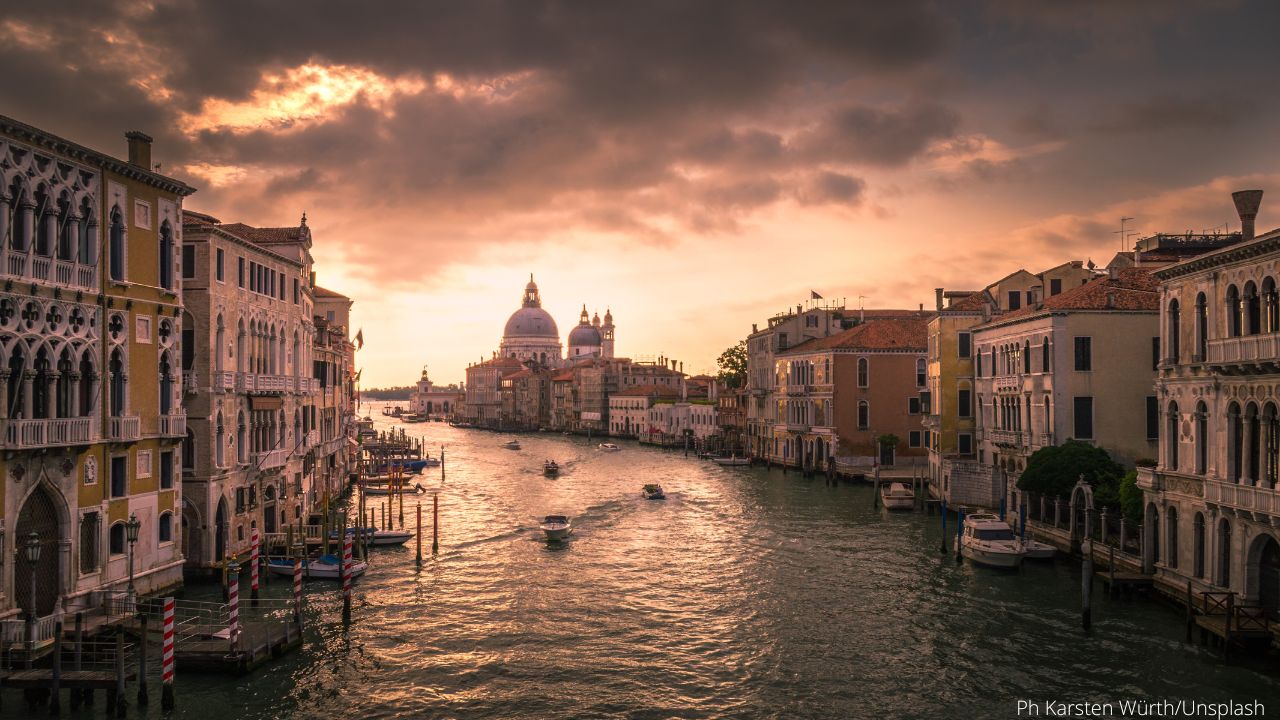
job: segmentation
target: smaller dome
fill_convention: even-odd
[[[585,325],[581,324],[572,329],[569,334],[568,341],[570,347],[599,347],[602,343],[602,338],[598,329],[588,324]]]

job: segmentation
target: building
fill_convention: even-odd
[[[297,227],[260,228],[238,223],[225,223],[208,215],[188,211],[184,219],[183,256],[193,261],[187,272],[185,296],[191,319],[192,377],[186,400],[190,423],[184,460],[186,558],[191,570],[211,569],[231,555],[243,556],[249,549],[254,528],[264,533],[284,532],[284,526],[304,523],[321,494],[314,484],[315,454],[320,451],[321,425],[330,441],[338,431],[332,390],[337,382],[328,367],[343,350],[326,328],[317,334],[312,276],[311,235],[304,216]],[[328,348],[328,358],[317,360],[317,347]]]
[[[435,386],[429,378],[425,366],[410,401],[410,412],[438,420],[449,420],[460,417],[465,390],[457,385]]]
[[[618,437],[635,438],[661,431],[651,425],[649,410],[659,401],[674,401],[680,398],[680,391],[670,385],[631,385],[612,394],[609,399],[609,434]]]
[[[494,358],[469,365],[466,370],[465,398],[465,418],[467,422],[482,427],[494,429],[505,429],[502,424],[502,383],[504,378],[519,371],[524,368],[522,361],[513,357],[494,357]]]
[[[742,455],[745,451],[745,436],[747,393],[743,387],[734,389],[725,389],[718,392],[717,405],[717,421],[721,448],[735,455]]]
[[[612,319],[611,311],[607,309],[603,325],[598,314],[589,320],[587,310],[584,304],[580,317],[579,324],[570,331],[569,340],[568,360],[572,362],[587,357],[613,358],[613,342],[615,330]]]
[[[530,361],[526,366],[514,372],[503,376],[501,382],[501,424],[504,429],[523,431],[535,431],[548,426],[550,414],[550,383],[551,371]]]
[[[356,452],[355,373],[355,353],[357,349],[350,336],[350,313],[353,303],[350,298],[322,287],[314,286],[314,335],[312,365],[312,378],[314,403],[308,411],[314,415],[309,432],[314,434],[305,443],[310,450],[303,458],[303,471],[309,494],[308,498],[313,514],[328,505],[342,490],[343,482],[358,465]]]
[[[1237,602],[1261,604],[1273,617],[1280,609],[1280,531],[1280,400],[1275,392],[1280,383],[1280,229],[1254,237],[1254,223],[1262,191],[1242,191],[1233,195],[1242,223],[1242,234],[1218,238],[1217,247],[1192,258],[1159,269],[1162,349],[1155,391],[1158,403],[1159,447],[1154,468],[1138,468],[1138,483],[1145,495],[1143,569],[1154,573],[1162,586],[1182,594],[1189,582],[1194,592],[1231,590],[1239,595]]]
[[[181,217],[183,200],[193,188],[152,171],[151,139],[141,132],[129,132],[127,162],[0,115],[0,273],[6,281],[0,295],[0,418],[4,481],[0,489],[0,559],[0,619],[7,623],[22,610],[40,615],[98,607],[106,596],[133,587],[142,595],[168,590],[181,583],[182,557],[178,519],[183,495],[178,463],[186,418],[180,406],[185,354],[182,294]],[[18,549],[33,533],[42,552],[33,566]],[[137,520],[137,543],[129,543],[126,524]]]
[[[530,282],[526,285],[521,306],[508,318],[497,354],[501,358],[515,359],[521,362],[533,360],[544,366],[555,367],[561,363],[562,349],[555,320],[542,307],[538,288],[531,274]]]
[[[774,436],[763,440],[762,455],[774,463],[824,471],[836,460],[856,465],[895,466],[903,458],[921,457],[925,451],[919,441],[920,423],[919,394],[925,387],[926,329],[930,314],[916,313],[912,316],[869,320],[844,331],[824,337],[809,339],[776,354],[774,386],[777,390]]]
[[[1039,301],[1033,292],[1032,303],[1005,313],[973,328],[976,418],[977,463],[942,474],[941,493],[991,508],[1010,495],[1030,455],[1042,447],[1058,445],[1069,439],[1088,441],[1108,451],[1115,461],[1129,466],[1156,453],[1155,399],[1152,388],[1155,376],[1153,349],[1158,347],[1158,294],[1156,281],[1143,269],[1113,270],[1084,284]]]

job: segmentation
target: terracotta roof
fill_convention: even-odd
[[[226,231],[256,243],[264,244],[300,242],[301,226],[259,228],[240,223],[232,223],[220,226]]]
[[[533,377],[535,373],[529,367],[524,367],[523,369],[506,377],[509,379],[519,379],[529,377]]]
[[[778,354],[785,355],[829,349],[894,350],[915,350],[924,351],[927,347],[927,323],[933,314],[913,313],[914,317],[906,317],[870,320],[851,329],[823,338],[811,339]]]
[[[192,210],[183,209],[183,224],[213,225],[220,224],[220,220],[210,215],[204,213],[200,213]]]
[[[316,285],[313,289],[314,295],[319,298],[324,297],[330,298],[349,299],[349,297],[328,289]]]
[[[641,397],[653,395],[659,397],[679,397],[681,394],[678,388],[656,384],[647,384],[634,386],[612,393],[611,396],[616,397]]]
[[[522,368],[523,364],[520,360],[513,358],[496,358],[487,360],[472,366],[473,367],[492,367],[501,369]]]
[[[560,382],[565,381],[573,381],[575,373],[571,368],[560,372],[553,376],[552,376],[551,380]]]
[[[990,304],[988,294],[985,290],[972,293],[965,297],[950,304],[945,310],[954,311],[980,311]]]
[[[1102,311],[1109,310],[1154,312],[1159,310],[1159,281],[1152,276],[1148,268],[1127,268],[1118,270],[1116,280],[1106,275],[1046,299],[1039,307],[1028,307],[999,316],[987,325],[1006,322],[1042,313],[1072,311]]]

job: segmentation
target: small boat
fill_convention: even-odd
[[[375,472],[380,475],[386,475],[390,470],[399,469],[410,474],[420,474],[426,467],[439,465],[439,460],[432,458],[415,460],[393,461],[388,464],[380,465],[375,467]]]
[[[978,513],[964,518],[964,527],[961,539],[961,554],[977,564],[1000,568],[1018,568],[1025,555],[1023,546],[1007,523],[999,519],[997,515],[986,513]]]
[[[548,476],[555,476],[559,474],[560,468],[556,462],[552,460],[547,460],[544,464],[544,474]]]
[[[399,406],[390,406],[382,408],[382,415],[390,417],[400,417],[403,413],[403,409]]]
[[[303,577],[311,579],[341,579],[341,560],[338,556],[330,554],[314,558],[302,559]],[[294,572],[294,559],[283,557],[273,557],[268,560],[267,569],[274,574],[292,577]],[[353,560],[351,567],[351,577],[358,577],[364,573],[367,568],[367,562]]]
[[[567,516],[561,515],[547,515],[544,519],[540,527],[544,532],[548,541],[559,541],[565,539],[572,533],[572,526]]]
[[[420,484],[416,483],[412,486],[405,485],[401,487],[390,485],[364,485],[362,488],[363,494],[369,496],[384,496],[396,494],[402,492],[406,494],[416,494],[425,492],[425,488]]]
[[[655,483],[656,484],[645,484],[642,490],[642,493],[645,498],[651,500],[662,500],[666,497],[662,488],[660,485]]]
[[[617,452],[621,450],[621,448],[615,444],[606,442],[598,444],[598,449],[602,451],[609,452]]]
[[[503,444],[502,447],[509,450],[520,450],[521,446],[518,440],[512,439]]]
[[[367,527],[361,529],[364,542],[371,546],[379,546],[402,545],[414,535],[410,532]],[[347,535],[356,535],[358,531],[354,528],[348,528]],[[330,538],[336,541],[339,535],[335,531],[330,533]]]
[[[1051,560],[1055,558],[1057,550],[1054,546],[1034,540],[1026,540],[1024,539],[1022,543],[1026,559],[1045,560]]]
[[[913,489],[907,483],[893,482],[883,485],[880,489],[881,498],[885,509],[892,511],[913,509],[915,502],[915,497]]]
[[[750,459],[745,457],[729,456],[731,457],[715,457],[711,458],[712,462],[722,466],[745,466],[750,464]]]
[[[409,413],[400,416],[400,421],[403,423],[421,423],[427,421],[427,417],[424,415]]]

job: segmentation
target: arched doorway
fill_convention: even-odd
[[[181,532],[182,548],[183,555],[191,565],[198,566],[204,562],[203,540],[199,515],[195,507],[184,501],[183,507]]]
[[[1272,618],[1280,618],[1280,544],[1272,537],[1268,536],[1261,551],[1258,563],[1258,595],[1259,603]]]
[[[51,614],[62,594],[60,566],[60,536],[61,518],[58,501],[46,487],[39,485],[27,499],[19,515],[14,540],[18,550],[15,568],[15,598],[18,606],[28,613],[32,610],[33,571],[36,595],[35,602],[35,612],[39,617]],[[39,559],[33,568],[23,549],[29,535],[35,532],[42,548]]]
[[[214,532],[214,545],[215,551],[213,559],[215,563],[221,562],[224,558],[226,554],[226,542],[228,527],[227,514],[227,504],[225,499],[220,497],[215,517]]]

